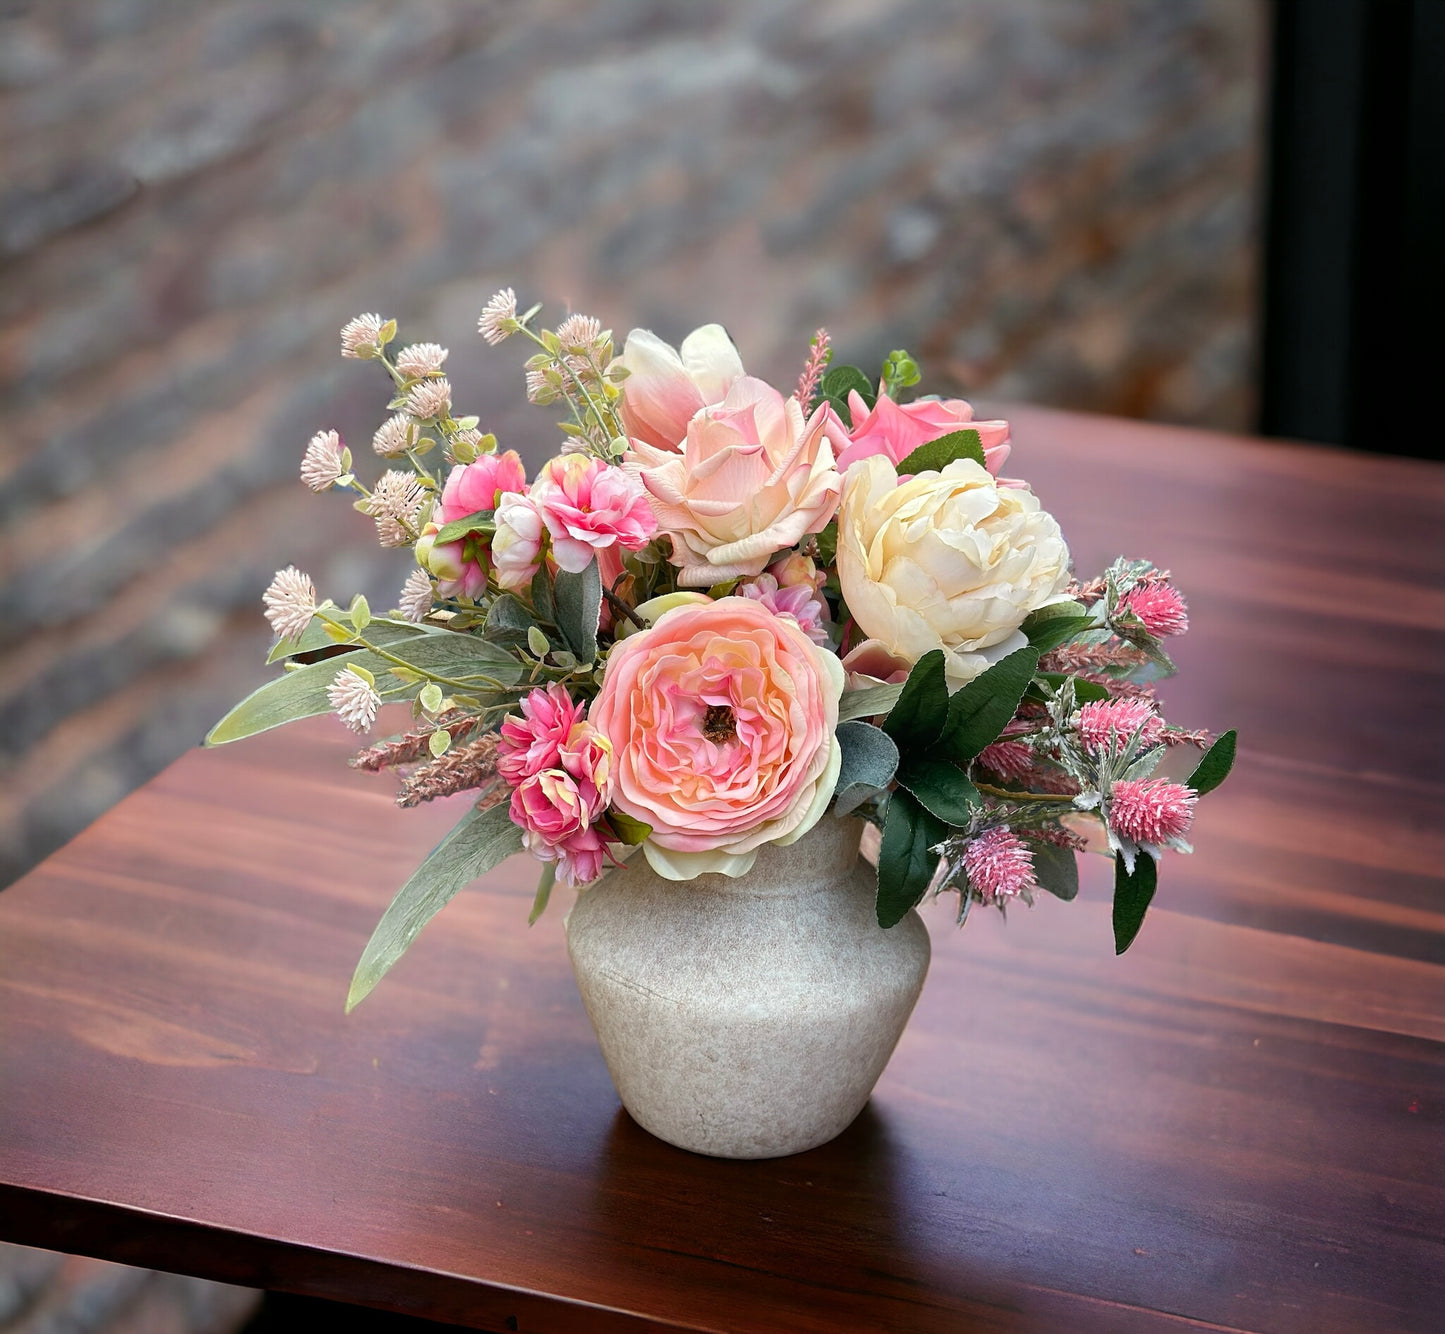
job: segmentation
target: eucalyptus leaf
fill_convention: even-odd
[[[1232,769],[1236,754],[1237,730],[1230,729],[1215,740],[1185,784],[1201,795],[1214,790],[1227,778]]]
[[[551,577],[544,564],[532,579],[530,587],[531,602],[537,616],[545,621],[554,622],[556,617],[556,610]]]
[[[834,814],[840,817],[847,815],[876,792],[887,788],[898,768],[899,749],[890,736],[879,728],[862,721],[848,721],[838,724],[836,734],[841,750],[841,763],[834,795]]]
[[[901,460],[896,469],[899,476],[912,475],[924,472],[939,472],[950,463],[962,459],[970,459],[985,467],[985,457],[978,429],[965,428],[937,438],[918,447]]]
[[[840,723],[857,719],[886,715],[896,704],[904,688],[903,683],[887,684],[845,691],[840,699],[838,716]]]
[[[535,625],[535,619],[530,609],[511,593],[502,593],[496,597],[488,610],[485,625],[488,639],[498,643],[519,644],[528,642],[528,633]]]
[[[974,807],[981,804],[982,798],[972,782],[956,764],[934,756],[909,754],[904,759],[898,771],[898,781],[937,818],[952,826],[968,826]]]
[[[597,638],[602,597],[599,563],[595,557],[579,575],[559,569],[554,579],[557,624],[565,642],[580,664],[592,663],[597,655]]]
[[[942,649],[933,649],[923,655],[913,666],[897,700],[885,719],[882,727],[898,744],[901,750],[913,748],[926,749],[933,745],[944,732],[949,721],[950,711]]]
[[[922,806],[906,791],[896,790],[889,800],[877,866],[878,888],[876,912],[879,925],[886,929],[896,925],[921,899],[928,888],[937,865],[938,854],[932,850],[947,836],[946,826]]]
[[[1035,648],[1018,649],[993,665],[949,699],[946,728],[939,728],[938,750],[960,764],[967,763],[995,740],[1014,715],[1036,671],[1039,656]]]
[[[1125,952],[1137,936],[1157,886],[1157,865],[1153,857],[1141,851],[1135,856],[1135,866],[1132,874],[1128,871],[1122,854],[1115,854],[1115,883],[1112,916],[1116,955]]]
[[[528,921],[529,926],[535,925],[546,910],[556,878],[556,862],[549,862],[543,864]]]
[[[1035,880],[1042,888],[1064,901],[1071,901],[1078,895],[1079,879],[1076,854],[1071,849],[1040,840],[1028,839],[1027,844],[1033,856]]]
[[[280,641],[273,646],[265,660],[268,664],[314,651],[318,649],[331,647],[337,642],[328,632],[330,627],[318,618],[314,618],[298,639]],[[373,617],[367,627],[367,637],[371,642],[384,647],[399,641],[430,633],[446,633],[395,618]],[[349,613],[335,613],[337,620],[349,623]]]
[[[353,976],[346,1004],[347,1013],[363,1000],[412,943],[425,925],[460,889],[522,848],[522,830],[511,821],[505,803],[482,812],[470,810],[397,892],[368,941]]]

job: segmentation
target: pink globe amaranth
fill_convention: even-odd
[[[580,574],[600,550],[617,545],[632,551],[645,546],[657,529],[657,522],[638,478],[597,458],[575,453],[555,457],[545,465],[528,494],[551,538],[553,556],[561,570]]]
[[[1133,613],[1141,621],[1148,632],[1157,637],[1167,637],[1185,633],[1188,628],[1187,606],[1181,593],[1164,579],[1149,579],[1135,586],[1122,600],[1122,606]]]
[[[629,437],[665,451],[679,451],[691,418],[703,408],[720,402],[744,372],[738,353],[722,326],[710,323],[695,330],[683,341],[679,352],[647,330],[634,329],[628,336],[617,362],[627,370],[619,406],[623,425]]]
[[[1114,784],[1109,794],[1108,823],[1115,832],[1139,843],[1164,845],[1180,843],[1191,826],[1198,794],[1186,786],[1161,779],[1122,780]]]
[[[1146,699],[1121,699],[1088,702],[1079,711],[1078,730],[1085,749],[1092,754],[1099,754],[1111,744],[1121,749],[1141,727],[1144,746],[1154,745],[1163,735],[1164,721],[1158,714],[1153,702]]]
[[[512,821],[526,832],[549,844],[556,844],[585,829],[588,824],[587,802],[575,779],[563,769],[546,769],[525,778],[513,789],[509,811]]]
[[[509,784],[515,787],[525,779],[547,769],[560,767],[560,750],[570,740],[574,728],[582,719],[585,706],[573,701],[561,683],[552,683],[546,687],[533,690],[519,703],[520,714],[511,714],[504,719],[499,730],[497,770]]]
[[[707,871],[739,876],[751,868],[757,848],[767,842],[791,843],[817,823],[831,798],[842,755],[834,735],[844,671],[835,655],[814,645],[795,623],[744,597],[731,597],[668,611],[652,627],[618,642],[610,652],[600,692],[590,709],[590,721],[613,743],[612,802],[618,810],[652,827],[643,852],[659,875],[679,881]]]
[[[859,460],[879,454],[885,455],[895,466],[920,446],[964,428],[978,431],[988,472],[996,476],[1011,452],[1009,423],[1001,420],[976,421],[970,404],[962,400],[922,399],[899,405],[886,394],[880,394],[871,410],[856,390],[850,393],[849,406],[853,427],[847,431],[849,442],[836,461],[841,473]]]
[[[496,509],[503,494],[524,492],[526,488],[525,471],[518,455],[513,450],[500,454],[484,455],[472,463],[453,467],[446,481],[432,518],[443,525],[479,512]]]

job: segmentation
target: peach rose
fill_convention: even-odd
[[[616,808],[653,828],[642,849],[658,875],[681,881],[709,871],[738,877],[751,869],[757,848],[767,843],[793,843],[818,821],[832,796],[842,756],[834,734],[844,673],[837,656],[813,645],[795,623],[746,598],[731,597],[707,604],[679,607],[613,647],[589,719],[613,746],[612,801]]]
[[[842,485],[826,430],[834,419],[825,405],[805,422],[800,406],[760,380],[746,376],[736,381],[722,402],[699,412],[688,425],[681,455],[634,438],[627,465],[647,488],[660,530],[672,537],[672,562],[681,568],[679,583],[685,587],[706,587],[729,579],[760,574],[774,554],[823,529],[836,510]]]
[[[710,323],[695,330],[684,339],[679,352],[647,330],[635,329],[629,334],[617,362],[628,370],[619,407],[626,434],[664,451],[679,450],[690,420],[700,409],[720,402],[744,372],[738,353],[722,326]]]

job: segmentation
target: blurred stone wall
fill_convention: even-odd
[[[474,315],[497,286],[676,338],[699,321],[724,321],[754,372],[792,383],[814,327],[827,324],[846,359],[872,365],[889,347],[908,346],[924,359],[934,387],[1235,428],[1251,424],[1263,0],[761,0],[729,4],[618,0],[287,0],[11,0],[0,7],[0,880],[3,884],[201,736],[228,703],[265,676],[258,596],[276,567],[294,560],[338,599],[359,588],[389,607],[407,557],[368,548],[368,524],[335,497],[310,497],[294,480],[300,451],[314,429],[336,425],[363,454],[387,396],[379,370],[336,358],[336,329],[361,309],[399,317],[406,337],[447,342],[457,402],[535,461],[555,442],[546,415],[520,403],[520,349],[480,344]]]

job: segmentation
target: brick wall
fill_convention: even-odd
[[[1235,428],[1250,424],[1263,0],[759,0],[746,4],[557,0],[490,4],[467,0],[54,0],[0,6],[0,838],[2,884],[199,738],[227,703],[264,677],[258,595],[276,566],[295,560],[337,598],[359,587],[389,606],[407,559],[370,549],[366,524],[335,498],[311,498],[293,481],[300,450],[315,428],[335,425],[364,451],[386,397],[377,371],[335,357],[337,327],[363,308],[400,317],[405,335],[448,343],[457,402],[535,461],[553,445],[545,417],[520,406],[520,352],[484,349],[473,332],[476,310],[497,285],[675,337],[706,318],[726,322],[756,372],[791,382],[812,328],[827,323],[849,359],[869,363],[892,346],[909,345],[936,374],[973,392]]]

